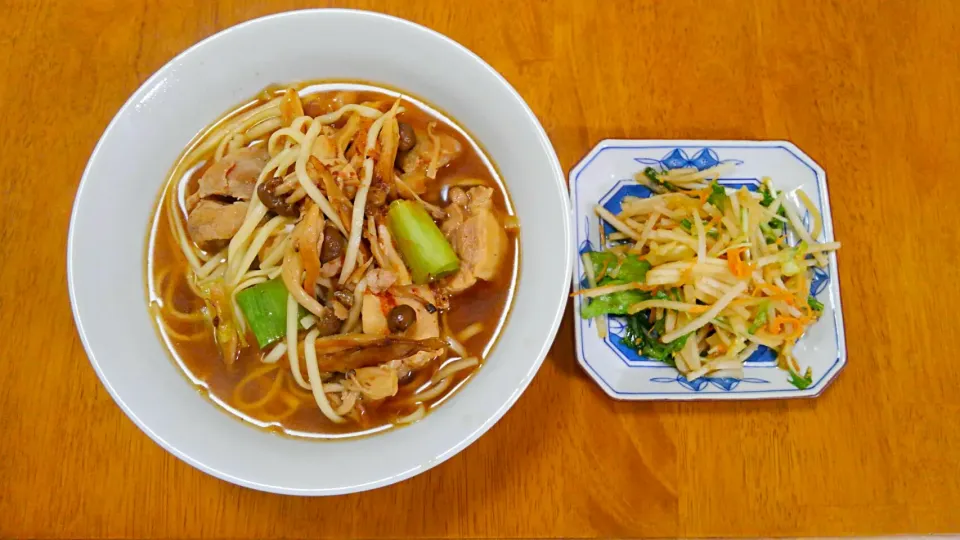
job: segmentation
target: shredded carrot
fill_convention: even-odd
[[[597,283],[598,283],[606,276],[607,268],[608,270],[609,261],[605,260],[604,259],[603,265],[601,268],[601,270],[595,278]]]
[[[707,225],[705,230],[709,230],[716,226],[717,226],[721,223],[722,219],[722,214],[718,215],[711,219],[711,220]]]
[[[705,204],[711,193],[713,189],[709,188],[700,189],[698,194],[700,205]]]
[[[745,278],[749,277],[753,270],[754,266],[742,260],[742,255],[746,248],[742,247],[738,247],[728,250],[727,255],[728,267],[733,275],[738,278]]]
[[[788,334],[787,339],[794,339],[799,337],[803,332],[805,322],[803,319],[795,317],[777,316],[768,324],[768,331],[772,334],[780,334],[782,331],[783,325],[788,324],[792,326],[793,330]]]
[[[757,297],[765,294],[770,298],[782,301],[792,306],[796,306],[796,296],[791,291],[778,287],[767,284],[757,284],[751,294],[752,296]]]

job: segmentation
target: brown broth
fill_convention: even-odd
[[[363,435],[391,427],[395,418],[413,412],[415,407],[394,405],[420,389],[441,366],[440,360],[419,371],[401,386],[398,395],[374,406],[365,407],[359,421],[338,425],[331,422],[321,413],[309,392],[296,386],[285,357],[272,370],[249,383],[239,393],[236,388],[251,372],[269,368],[260,361],[261,354],[252,335],[246,336],[250,346],[242,349],[239,359],[232,365],[223,363],[209,323],[180,320],[172,316],[165,316],[158,328],[173,357],[201,392],[233,414],[268,430],[291,435],[332,438],[347,435]],[[451,299],[450,309],[445,312],[451,331],[455,334],[474,323],[483,323],[483,330],[463,343],[471,355],[484,358],[491,350],[507,317],[515,286],[519,264],[518,234],[509,232],[510,248],[497,278],[490,282],[481,282]],[[151,303],[160,300],[182,312],[196,313],[203,308],[203,301],[195,295],[185,278],[189,266],[169,227],[165,199],[170,189],[180,182],[178,178],[169,181],[152,217],[148,253],[148,287]],[[440,186],[449,181],[464,178],[479,179],[495,190],[494,207],[501,216],[513,215],[508,195],[494,167],[486,164],[478,146],[445,117],[420,108],[404,98],[405,111],[397,119],[424,130],[429,122],[437,121],[436,130],[456,137],[465,150],[458,158],[438,172],[437,179],[429,184],[424,200],[443,204]],[[291,407],[280,398],[274,398],[262,406],[251,408],[244,407],[265,397],[278,376],[284,379],[279,383],[284,393],[296,399],[298,404],[293,413],[281,418]],[[278,95],[278,90],[268,88],[258,98],[223,117],[217,124],[228,121]],[[473,374],[469,370],[458,374],[447,392],[426,404],[428,411],[455,391]],[[206,168],[207,155],[197,162],[186,164],[190,171],[187,192],[194,190],[199,177]],[[380,92],[362,91],[360,101],[382,101],[388,106],[396,98]],[[320,100],[330,100],[337,90],[306,95],[303,100],[307,104],[313,96]],[[202,142],[209,130],[194,141],[184,154]],[[302,89],[328,83],[305,83],[296,87]]]

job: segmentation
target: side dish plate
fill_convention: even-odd
[[[811,294],[824,304],[823,316],[798,342],[794,352],[801,365],[812,367],[813,384],[802,390],[789,383],[787,372],[778,368],[774,352],[762,348],[745,362],[743,379],[709,376],[688,380],[671,366],[642,356],[623,343],[624,323],[616,315],[608,318],[609,333],[605,339],[599,336],[594,321],[580,318],[582,296],[574,297],[574,321],[577,359],[585,370],[609,396],[623,400],[681,400],[762,399],[818,396],[838,374],[846,362],[846,349],[835,252],[829,253],[827,270],[817,272],[812,281]],[[826,175],[821,167],[792,143],[781,141],[627,140],[603,140],[570,172],[569,183],[572,197],[576,250],[578,254],[599,249],[601,224],[593,209],[597,203],[616,215],[625,196],[646,197],[651,192],[634,181],[634,174],[649,166],[659,170],[692,167],[702,170],[726,162],[736,163],[736,170],[719,178],[720,185],[730,188],[756,189],[763,177],[770,177],[778,190],[784,191],[796,207],[802,208],[794,193],[800,188],[809,195],[823,216],[823,230],[817,240],[825,243],[834,240]],[[578,257],[574,264],[573,287],[576,292],[586,286],[583,262]],[[806,224],[810,215],[802,216]]]

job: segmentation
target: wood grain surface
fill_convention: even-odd
[[[960,374],[956,349],[960,231],[953,219],[960,215],[960,3],[953,0],[869,0],[475,1],[424,0],[329,2],[272,1],[0,0],[0,248],[0,537],[278,538],[283,537],[519,537],[819,535],[959,531],[960,525]],[[479,54],[511,82],[539,115],[567,171],[601,138],[791,139],[828,170],[836,235],[845,245],[839,254],[849,358],[840,378],[817,400],[733,403],[618,403],[607,398],[575,364],[570,310],[543,369],[515,407],[479,441],[441,466],[398,485],[354,496],[308,499],[256,493],[207,476],[172,457],[142,434],[113,402],[88,363],[72,321],[65,279],[66,236],[71,205],[84,165],[106,124],[138,85],[177,53],[218,30],[271,12],[330,4],[393,13],[443,32]]]

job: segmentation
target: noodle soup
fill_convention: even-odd
[[[420,101],[366,85],[333,83],[268,89],[249,103],[225,115],[192,142],[170,173],[151,222],[147,273],[150,308],[165,344],[193,383],[227,411],[264,428],[297,436],[332,437],[368,433],[419,420],[480,369],[506,318],[517,276],[519,227],[501,178],[478,144],[450,119]]]

